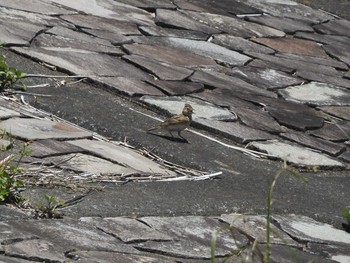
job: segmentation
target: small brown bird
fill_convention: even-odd
[[[179,136],[180,137],[185,140],[187,140],[185,138],[181,136],[181,131],[189,127],[192,121],[192,117],[193,109],[191,105],[187,103],[186,103],[183,109],[182,114],[173,116],[158,125],[155,126],[149,129],[148,132],[159,129],[163,129],[169,131],[169,132],[173,138],[174,137],[172,133],[173,131],[177,131]]]

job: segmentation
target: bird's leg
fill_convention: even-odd
[[[169,132],[172,137],[173,139],[174,137],[174,136],[170,130],[169,131]]]

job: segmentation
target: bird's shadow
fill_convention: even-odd
[[[149,134],[160,137],[164,139],[166,139],[170,141],[181,143],[190,143],[187,139],[183,138],[179,138],[165,135],[153,133],[152,132],[148,132]]]

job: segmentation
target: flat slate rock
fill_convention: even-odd
[[[127,254],[105,251],[71,251],[66,255],[70,258],[78,259],[79,262],[91,262],[108,263],[113,262],[117,259],[119,263],[141,262],[144,263],[177,263],[178,261],[165,257],[163,258],[160,256],[155,257],[139,255]]]
[[[346,147],[345,145],[335,143],[325,140],[311,136],[301,133],[281,133],[280,135],[281,137],[298,143],[305,146],[315,149],[333,156],[336,156],[345,151]]]
[[[143,96],[140,100],[144,102],[155,106],[170,113],[171,115],[180,114],[183,108],[185,103],[190,103],[194,110],[193,117],[193,121],[197,122],[195,121],[202,119],[217,120],[228,121],[232,121],[236,120],[236,116],[226,109],[219,107],[207,102],[192,98],[186,97],[187,98],[177,97],[157,97]]]
[[[64,15],[60,18],[84,29],[104,30],[105,31],[112,32],[124,35],[141,35],[140,31],[138,30],[137,25],[133,23],[117,21],[112,18],[100,17],[96,16],[86,15],[78,14],[80,15]]]
[[[197,70],[193,75],[189,77],[189,81],[190,80],[194,82],[202,83],[207,86],[217,88],[216,90],[220,93],[230,97],[236,97],[241,95],[239,94],[246,94],[256,96],[277,97],[275,93],[264,89],[259,88],[239,78],[215,71],[209,70]]]
[[[294,75],[306,80],[312,81],[319,82],[327,83],[331,85],[335,85],[340,87],[344,87],[345,88],[350,89],[350,81],[340,77],[341,76],[337,76],[325,75],[313,72],[301,71],[296,71],[294,74]]]
[[[223,47],[206,41],[201,41],[186,39],[168,37],[170,38],[162,38],[158,41],[169,47],[181,50],[187,52],[196,54],[205,57],[211,58],[211,59],[223,64],[232,66],[243,65],[252,58],[232,50]]]
[[[170,236],[160,232],[143,223],[138,220],[130,218],[117,217],[103,218],[97,218],[85,217],[80,219],[80,221],[90,224],[107,233],[116,237],[122,241],[126,243],[131,243],[151,240],[158,241],[170,241],[174,239]]]
[[[134,169],[123,164],[117,164],[107,160],[95,156],[84,154],[69,154],[62,156],[53,157],[45,158],[44,161],[55,164],[56,167],[60,167],[62,169],[68,169],[76,172],[83,173],[87,173],[95,175],[94,179],[98,180],[98,176],[105,175],[124,175],[122,174],[128,175],[140,173],[140,172]]]
[[[134,66],[124,61],[117,57],[93,52],[77,52],[66,50],[48,50],[40,48],[27,48],[13,47],[12,49],[20,53],[40,60],[71,72],[77,75],[84,76],[100,76],[127,77],[144,80],[151,78],[148,74]]]
[[[273,141],[259,142],[250,142],[249,147],[265,152],[274,157],[302,167],[323,167],[340,168],[344,168],[344,164],[326,155],[315,152],[301,146],[294,144],[290,144],[274,140]]]
[[[174,37],[190,39],[197,40],[201,40],[205,41],[208,39],[209,35],[202,32],[190,30],[184,30],[172,28],[166,28],[158,26],[154,25],[156,26],[140,26],[139,29],[145,36],[169,37]]]
[[[172,1],[168,0],[161,0],[163,1],[155,0],[118,0],[118,2],[123,3],[137,7],[143,9],[150,11],[153,11],[159,8],[170,9],[176,9],[176,5],[173,4]]]
[[[204,90],[204,85],[200,83],[187,82],[181,81],[174,81],[154,80],[149,80],[146,82],[152,85],[158,89],[162,91],[167,95],[176,96],[180,96],[198,92]],[[153,94],[149,94],[147,95],[151,95]]]
[[[312,135],[317,137],[324,138],[322,139],[338,142],[346,141],[349,139],[350,129],[350,122],[348,121],[339,121],[335,123],[325,123],[323,127],[321,129],[315,130],[311,132]]]
[[[116,91],[119,93],[127,95],[132,97],[135,96],[147,95],[160,96],[164,95],[164,93],[155,87],[144,82],[144,81],[123,77],[95,77],[91,79],[93,79],[105,85],[111,89],[111,90]],[[152,78],[150,78],[149,81],[152,81]]]
[[[284,232],[288,233],[293,239],[298,240],[305,242],[311,242],[327,244],[334,244],[341,243],[346,244],[350,249],[350,235],[344,231],[335,228],[331,225],[319,222],[311,218],[301,215],[289,214],[291,215],[272,215],[273,220],[277,222],[280,226]]]
[[[262,44],[280,52],[312,56],[321,57],[327,57],[327,55],[323,49],[316,43],[312,41],[295,38],[256,38],[252,41]]]
[[[94,37],[90,35],[82,33],[69,29],[62,27],[55,27],[42,34],[38,35],[32,42],[32,47],[40,47],[50,49],[59,48],[57,49],[80,50],[82,52],[85,50],[96,52],[113,54],[114,55],[124,55],[124,52],[121,51],[120,48],[113,46],[109,41]]]
[[[316,243],[308,243],[308,247],[304,250],[313,254],[325,255],[328,258],[336,262],[341,262],[339,263],[346,262],[350,262],[350,252],[349,247],[350,246],[339,243],[335,244],[337,245],[332,244],[332,245]]]
[[[75,139],[88,138],[92,137],[92,133],[81,129],[75,126],[60,122],[52,121],[45,119],[16,118],[13,118],[0,122],[0,129],[4,130],[10,133],[12,136],[27,140],[56,139]]]
[[[135,55],[143,56],[148,58],[175,65],[181,67],[185,67],[189,68],[201,66],[214,66],[216,65],[215,61],[209,58],[192,53],[189,51],[181,51],[174,48],[156,45],[134,44],[130,45],[122,45],[128,54]]]
[[[222,226],[218,220],[211,218],[196,216],[181,216],[179,217],[143,217],[138,220],[145,223],[154,229],[160,232],[173,237],[175,241],[162,242],[148,241],[144,243],[136,245],[136,247],[143,250],[156,251],[161,252],[167,255],[179,256],[187,258],[210,259],[210,250],[208,247],[213,233]],[[216,247],[215,251],[217,256],[222,256],[227,255],[239,244],[243,245],[248,241],[239,234],[234,241],[228,232],[222,232],[216,243]]]
[[[185,29],[195,31],[202,32],[210,35],[216,33],[220,33],[220,30],[216,29],[205,24],[197,21],[189,16],[189,15],[179,11],[176,11],[164,9],[157,9],[156,12],[155,23],[160,26],[175,28]]]
[[[317,31],[323,33],[321,34],[337,35],[350,37],[350,22],[349,20],[341,19],[335,19],[333,20],[328,22],[313,26]]]
[[[302,70],[319,73],[321,74],[334,76],[335,75],[341,75],[335,68],[324,65],[319,65],[321,64],[311,62],[296,60],[293,58],[285,58],[271,55],[263,54],[252,52],[248,52],[247,55],[258,58],[249,63],[249,65],[261,68],[268,68],[287,72],[292,74],[295,70],[304,71]]]
[[[45,26],[37,25],[26,22],[3,19],[0,14],[0,38],[3,43],[7,45],[22,45],[29,46],[32,39],[41,31],[45,29]]]
[[[348,148],[346,152],[342,153],[339,157],[339,159],[340,159],[346,162],[350,163],[350,148]]]
[[[310,40],[320,43],[324,44],[333,45],[347,45],[347,44],[350,40],[350,38],[345,36],[331,35],[327,35],[315,33],[305,32],[296,32],[294,35],[294,37],[299,38]]]
[[[220,219],[234,227],[243,231],[255,240],[261,243],[266,243],[266,217],[260,215],[254,216],[256,215],[232,214],[224,214],[220,216]],[[297,247],[298,243],[292,239],[292,238],[282,231],[277,227],[272,224],[270,225],[271,229],[270,240],[271,244],[276,244],[292,246]]]
[[[20,0],[10,0],[12,1],[1,0],[0,2],[0,6],[5,7],[11,9],[17,9],[33,13],[37,13],[41,14],[55,16],[53,15],[71,14],[76,12],[70,11],[72,10],[65,9],[56,5],[51,4],[48,2],[36,0],[32,0],[29,6],[27,3]]]
[[[209,13],[212,13],[224,15],[228,15],[232,14],[237,15],[252,14],[256,14],[261,13],[261,11],[246,4],[241,2],[236,1],[233,5],[231,0],[219,0],[221,1],[215,0],[216,1],[210,0],[193,0],[189,1],[179,0],[174,0],[175,4],[181,9],[185,9],[189,10],[198,11]]]
[[[151,74],[162,80],[183,80],[190,76],[194,71],[186,68],[173,65],[162,62],[141,56],[137,55],[126,55],[122,58],[130,63],[134,64],[150,73]]]
[[[348,44],[342,44],[340,45],[324,45],[323,47],[326,52],[332,56],[345,63],[350,67],[350,48]]]
[[[321,109],[321,110],[327,113],[337,117],[340,118],[347,120],[350,120],[350,107],[346,107],[330,106],[324,106],[319,108]]]
[[[14,110],[13,110],[0,106],[0,118],[1,120],[6,119],[8,119],[14,117],[20,117],[21,115],[20,113]],[[1,100],[0,102],[1,104]]]
[[[243,19],[238,18],[231,16],[227,16],[215,14],[201,12],[185,11],[181,11],[196,21],[200,21],[204,24],[221,31],[227,33],[231,35],[238,36],[245,38],[260,37],[284,37],[285,33],[282,31],[273,28],[258,24],[249,22]]]
[[[242,98],[251,102],[264,106],[271,116],[276,119],[279,124],[282,125],[299,130],[303,130],[319,128],[323,126],[324,121],[320,113],[307,106],[302,104],[284,100],[280,99],[269,98],[261,96],[247,96],[245,99],[242,95]]]
[[[234,111],[238,116],[242,123],[250,127],[272,133],[279,133],[284,131],[285,129],[278,124],[275,119],[270,116],[268,112],[265,111],[261,108],[257,110],[250,109],[246,108],[234,107]]]
[[[256,23],[262,24],[282,31],[289,34],[295,33],[296,31],[309,32],[314,32],[314,30],[311,26],[310,27],[311,23],[304,21],[289,18],[283,17],[276,17],[264,14],[265,15],[259,16],[247,17],[247,20]]]
[[[139,153],[131,149],[108,142],[91,140],[79,140],[69,141],[70,144],[80,147],[84,149],[94,155],[124,166],[130,167],[133,169],[146,173],[164,174],[171,175],[175,175],[175,173],[165,168],[153,161],[145,157]]]
[[[28,260],[19,258],[11,257],[12,256],[8,257],[4,255],[0,254],[0,262],[13,263],[28,263]]]
[[[334,85],[317,82],[312,82],[302,85],[294,86],[279,90],[278,92],[284,99],[305,104],[315,105],[320,106],[350,106],[350,91],[346,89],[338,87]]]
[[[67,154],[74,153],[82,152],[83,150],[80,148],[72,145],[64,141],[60,141],[48,139],[46,140],[39,140],[35,141],[28,146],[28,148],[31,152],[30,151],[30,156],[40,158],[51,156]]]
[[[250,52],[254,52],[268,54],[272,54],[276,52],[272,49],[267,47],[245,39],[241,37],[235,36],[228,34],[219,34],[211,36],[213,37],[210,40],[210,42],[222,46],[231,50],[233,50],[243,52],[249,51]]]
[[[249,127],[245,125],[241,124],[237,122],[229,122],[221,121],[206,119],[199,119],[195,122],[203,126],[203,129],[209,130],[221,135],[234,141],[241,144],[245,144],[254,141],[262,141],[276,138],[275,136],[269,133]]]
[[[261,10],[265,13],[269,14],[276,17],[289,18],[304,21],[315,24],[335,19],[333,16],[322,11],[314,9],[305,5],[300,4],[294,1],[288,0],[268,0],[268,5],[266,0],[248,0],[244,3]]]
[[[112,45],[116,46],[120,46],[124,44],[129,44],[133,43],[133,39],[131,37],[122,35],[122,34],[115,32],[97,29],[91,29],[83,28],[82,31],[87,33],[98,38],[103,39],[109,41]]]
[[[226,73],[231,76],[237,77],[260,88],[263,88],[269,90],[273,90],[290,86],[297,85],[301,84],[304,80],[289,75],[281,71],[274,70],[274,69],[250,67],[249,65],[244,67],[234,67],[230,72]]]

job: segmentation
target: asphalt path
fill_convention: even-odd
[[[184,166],[205,171],[209,173],[222,171],[223,173],[218,179],[198,181],[160,182],[139,183],[133,182],[119,186],[107,185],[103,191],[96,191],[88,195],[79,205],[70,207],[67,211],[69,216],[77,217],[84,216],[113,216],[134,215],[138,216],[151,215],[219,215],[223,213],[236,212],[254,214],[265,214],[267,192],[273,177],[282,164],[278,161],[254,158],[190,132],[181,133],[191,143],[186,143],[146,133],[147,129],[158,122],[144,114],[165,118],[162,114],[153,112],[145,106],[137,104],[133,99],[123,97],[98,85],[81,82],[73,85],[30,89],[27,92],[47,95],[51,97],[41,97],[25,96],[32,105],[114,140],[125,140],[131,145],[149,150],[165,159]],[[273,212],[277,214],[292,213],[305,215],[340,227],[342,221],[340,209],[350,203],[349,187],[350,179],[347,171],[320,171],[316,173],[301,171],[302,175],[308,179],[307,183],[284,173],[277,182],[274,193]],[[26,72],[41,74],[54,74],[51,70],[20,56],[7,52],[8,63]],[[32,78],[27,80],[28,84],[44,83],[51,80]],[[201,133],[214,137],[215,135],[196,129]]]

